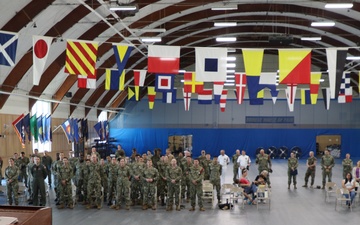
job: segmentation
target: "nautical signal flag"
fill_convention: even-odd
[[[197,47],[195,50],[195,60],[196,64],[195,66],[196,70],[195,70],[197,78],[196,77],[197,81],[209,82],[220,81],[226,81],[226,76],[227,48],[212,48]]]
[[[330,91],[331,93],[330,88],[323,88],[322,90],[323,98],[326,111],[327,110],[329,110],[330,106],[330,98],[331,96]]]
[[[242,49],[243,58],[244,62],[245,72],[248,77],[251,76],[258,76],[261,74],[262,68],[263,57],[264,53],[264,49]]]
[[[352,102],[352,88],[350,85],[350,72],[344,72],[343,75],[342,80],[338,97],[338,103],[347,103]]]
[[[180,46],[165,46],[153,45],[149,45],[148,48],[148,72],[151,73],[175,74],[178,74],[179,69],[180,55]]]
[[[155,87],[156,92],[167,92],[173,89],[174,87],[174,75],[168,74],[156,74]]]
[[[296,93],[297,87],[296,85],[290,85],[292,84],[288,85],[286,90],[285,91],[288,105],[290,113],[291,112],[295,111],[294,110],[294,105]]]
[[[190,107],[191,97],[191,92],[185,92],[183,87],[182,92],[183,90],[184,103],[185,111],[189,111]]]
[[[310,84],[311,64],[311,49],[279,49],[279,84]]]
[[[115,69],[106,69],[105,72],[105,90],[124,90],[125,76],[125,69],[120,75],[119,70]]]
[[[172,103],[176,103],[176,99],[177,89],[174,89],[168,92],[163,92],[163,97],[162,101],[163,103],[167,103],[171,104]]]
[[[196,81],[196,76],[195,72],[185,72],[184,75],[184,91],[187,92],[196,93],[200,93],[203,89],[204,83],[199,81]]]
[[[25,132],[23,130],[23,124],[24,114],[23,114],[19,116],[16,120],[12,122],[12,126],[14,127],[15,133],[16,133],[23,148],[26,146],[24,146],[25,140]]]
[[[198,93],[198,104],[212,104],[212,89],[203,89],[202,91]]]
[[[147,71],[145,70],[133,70],[134,76],[134,80],[135,92],[138,97],[140,95],[139,91],[140,93],[140,87],[143,87],[144,85],[145,80]]]
[[[322,72],[312,72],[311,75],[310,84],[310,88],[311,104],[316,104],[317,102],[318,94],[320,85],[321,73]]]
[[[148,97],[149,105],[149,109],[153,109],[154,105],[155,98],[156,96],[155,87],[148,86]]]
[[[38,138],[41,144],[42,143],[44,142],[43,123],[43,117],[42,115],[38,117],[37,120],[37,126],[38,134]]]
[[[35,142],[38,142],[38,134],[37,125],[37,121],[36,112],[30,119],[30,130],[31,134],[34,138]]]
[[[3,65],[10,66],[14,66],[15,64],[17,46],[18,38],[18,34],[12,32],[0,31],[0,64]]]
[[[302,89],[301,90],[301,104],[304,105],[308,104],[312,104],[311,97],[311,95],[310,90]]]
[[[219,104],[220,102],[221,95],[223,90],[224,84],[224,82],[214,82],[213,84],[214,96],[214,100],[215,104]]]
[[[33,85],[39,85],[40,79],[45,67],[46,61],[49,54],[51,43],[53,39],[52,37],[38,36],[33,35]]]
[[[246,89],[246,74],[242,73],[235,73],[235,80],[236,88],[237,98],[237,102],[238,104],[242,104],[244,96]]]
[[[116,61],[118,68],[119,74],[122,74],[125,68],[127,62],[130,57],[131,53],[134,48],[133,46],[122,45],[116,44],[114,44],[112,45]]]
[[[128,100],[133,101],[139,101],[139,96],[136,96],[135,92],[134,87],[128,87]]]
[[[76,75],[91,76],[96,77],[96,69],[95,69],[98,47],[98,43],[91,41],[87,41],[67,40],[66,56],[65,67],[65,72],[71,74]]]
[[[224,89],[222,92],[220,100],[220,108],[221,112],[225,112],[226,104],[227,97],[228,91],[227,89]]]
[[[78,88],[97,89],[96,88],[96,76],[90,75],[86,76],[80,75],[78,75]]]
[[[345,65],[348,49],[349,48],[327,48],[326,50],[328,69],[329,82],[331,98],[334,99],[338,98],[343,73]]]

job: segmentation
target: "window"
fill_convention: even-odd
[[[35,115],[36,113],[37,120],[37,124],[41,124],[42,126],[41,133],[45,133],[43,131],[50,128],[51,130],[51,124],[46,126],[46,120],[51,114],[50,107],[51,109],[51,104],[48,102],[41,101],[37,101],[34,106],[33,106],[31,111],[31,115]],[[45,151],[46,150],[50,152],[51,150],[51,142],[50,140],[46,140],[42,142],[41,143],[40,138],[36,143],[34,137],[32,137],[32,149],[38,149],[40,153]],[[38,127],[38,133],[40,129]]]

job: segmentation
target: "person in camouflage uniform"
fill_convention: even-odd
[[[350,159],[350,155],[348,152],[345,157],[345,160],[344,158],[342,162],[343,170],[343,179],[347,178],[346,177],[347,172],[348,173],[352,173],[353,163],[354,162]]]
[[[47,168],[48,180],[48,184],[51,189],[52,184],[51,167],[51,166],[53,162],[53,161],[50,155],[48,155],[48,151],[45,150],[43,156],[41,160],[43,165]]]
[[[233,169],[233,181],[235,184],[238,179],[238,175],[239,163],[237,161],[240,155],[240,151],[238,148],[235,153],[232,157]]]
[[[108,202],[108,206],[111,206],[113,202],[114,196],[115,190],[116,192],[117,178],[117,172],[118,166],[117,161],[115,157],[114,156],[111,160],[111,162],[108,166]]]
[[[97,158],[97,162],[99,162],[101,158],[100,154],[98,153],[95,147],[92,147],[91,150],[91,155],[90,153],[91,156],[95,154]]]
[[[160,161],[161,157],[161,149],[157,148],[154,150],[154,154],[151,158],[152,161],[155,168],[158,169],[158,162]]]
[[[271,185],[269,173],[273,170],[271,170],[272,163],[271,165],[271,160],[268,154],[265,154],[265,153],[264,149],[261,149],[259,154],[257,155],[256,160],[256,164],[258,164],[258,168],[259,174],[264,170],[268,171],[267,183],[269,188],[271,188]]]
[[[218,163],[218,159],[216,155],[213,159],[213,161],[210,165],[209,167],[210,173],[210,181],[214,188],[216,188],[218,202],[221,203],[220,195],[221,185],[221,180],[222,166]]]
[[[33,205],[38,207],[39,203],[39,192],[40,194],[40,206],[45,206],[46,202],[46,199],[45,180],[47,176],[47,170],[45,166],[40,163],[40,157],[35,155],[34,160],[35,164],[31,169],[31,173],[33,177],[33,184],[32,188],[33,192]]]
[[[31,167],[35,165],[34,162],[34,155],[31,155],[30,157],[30,161],[26,167],[26,172],[28,176],[28,190],[27,188],[29,198],[28,200],[29,204],[33,204],[32,197],[32,191],[33,181],[33,177],[31,173]]]
[[[188,156],[187,155],[185,163],[183,165],[183,179],[185,180],[184,185],[184,193],[186,189],[186,201],[189,202],[191,197],[191,192],[190,194],[191,186],[191,181],[189,177],[190,175],[190,170],[193,165],[192,157]],[[183,191],[183,188],[182,189]]]
[[[18,181],[18,177],[20,172],[18,167],[16,166],[15,165],[15,159],[13,158],[8,159],[9,165],[5,170],[5,178],[7,182],[7,196],[9,205],[12,205],[13,201],[15,202],[15,206],[19,204],[18,197],[18,188],[19,190]]]
[[[199,165],[202,166],[204,161],[206,160],[206,151],[205,150],[201,150],[201,154],[198,158],[199,162]]]
[[[125,163],[125,159],[120,159],[119,166],[117,166],[116,177],[117,177],[116,194],[116,204],[110,207],[117,210],[120,209],[122,199],[125,199],[126,209],[129,210],[130,208],[130,185],[131,169]]]
[[[184,199],[185,198],[186,190],[186,173],[185,168],[186,160],[186,156],[184,157],[181,156],[183,155],[179,153],[178,164],[180,167],[183,173],[183,175],[181,181],[181,199]]]
[[[314,180],[315,180],[316,164],[317,160],[315,156],[314,158],[314,153],[315,152],[311,151],[309,153],[309,158],[308,158],[306,163],[307,169],[306,171],[304,181],[305,179],[305,184],[302,186],[306,188],[308,187],[308,180],[311,175],[311,180],[310,187],[313,188]]]
[[[89,171],[88,167],[89,167],[91,163],[90,159],[87,158],[85,161],[85,162],[81,167],[81,176],[83,180],[83,187],[82,191],[83,195],[83,205],[88,205],[89,202],[88,201],[89,197],[88,192],[88,188]]]
[[[168,192],[167,211],[171,211],[173,209],[174,199],[175,197],[175,202],[176,210],[180,212],[180,186],[182,175],[182,171],[181,169],[178,165],[177,167],[177,163],[176,159],[172,159],[171,161],[171,165],[166,169],[166,177],[168,189]]]
[[[13,160],[14,158],[14,164],[19,170],[18,178],[17,178],[19,182],[23,182],[22,179],[22,173],[21,169],[23,166],[23,161],[22,161],[20,157],[19,159],[18,153],[14,153]]]
[[[168,161],[168,157],[166,156],[162,156],[160,161],[158,163],[157,170],[158,168],[159,175],[159,179],[157,183],[157,196],[160,197],[162,207],[163,206],[165,206],[165,197],[167,193],[167,188],[166,171],[169,166]]]
[[[83,202],[84,200],[82,192],[83,190],[84,183],[83,181],[82,168],[85,163],[84,164],[84,159],[82,154],[80,154],[79,159],[76,163],[75,161],[75,168],[74,183],[76,187],[76,198],[78,202]]]
[[[73,169],[67,157],[63,157],[63,164],[59,169],[58,174],[60,182],[59,189],[60,187],[60,197],[59,201],[60,205],[58,206],[59,210],[64,208],[64,204],[67,204],[68,208],[73,209],[74,202],[73,201],[71,180],[73,176]]]
[[[54,163],[53,161],[52,167],[52,171],[54,178],[54,188],[56,195],[56,199],[54,200],[58,203],[55,204],[59,205],[59,187],[60,183],[59,179],[58,174],[60,168],[63,164],[62,159],[63,161],[64,155],[64,153],[62,152],[59,153],[59,158]]]
[[[204,168],[204,180],[210,180],[210,165],[212,162],[210,154],[206,154],[206,158],[203,162],[201,166]]]
[[[115,157],[118,161],[119,159],[120,158],[124,158],[125,156],[125,150],[121,148],[123,147],[120,145],[117,146],[117,151],[115,153]]]
[[[102,198],[101,200],[102,194],[101,177],[104,176],[102,167],[98,164],[98,160],[96,154],[92,154],[91,157],[91,162],[88,166],[88,177],[87,190],[88,204],[85,208],[89,209],[94,206],[94,198],[98,210],[102,208],[101,202],[102,204]]]
[[[104,202],[106,202],[108,193],[108,168],[105,163],[104,159],[101,159],[100,161],[100,165],[103,171],[103,175],[105,175],[101,177],[101,184],[103,188],[104,196]]]
[[[141,178],[143,182],[143,210],[145,210],[149,207],[151,206],[153,210],[156,210],[156,184],[159,178],[159,174],[157,169],[153,167],[152,162],[153,161],[149,160],[148,159],[146,168],[143,171]]]
[[[190,187],[190,191],[191,207],[188,211],[193,211],[195,210],[196,198],[197,197],[200,210],[201,211],[205,211],[203,204],[202,196],[203,194],[202,183],[204,174],[204,170],[199,164],[199,160],[195,159],[193,163],[193,166],[190,167],[189,175],[189,179],[191,184]]]
[[[294,189],[297,189],[296,185],[297,183],[297,179],[296,181],[297,174],[298,160],[295,156],[295,153],[293,152],[291,152],[290,157],[288,160],[288,189],[290,189],[291,181],[291,177],[293,180]]]
[[[22,160],[21,168],[19,168],[20,170],[20,178],[19,178],[22,183],[24,181],[26,187],[28,187],[28,182],[27,184],[28,178],[28,176],[26,172],[26,168],[30,161],[28,157],[25,156],[25,152],[21,152],[20,157],[21,162]]]
[[[139,154],[137,154],[136,158],[136,162],[132,163],[131,166],[131,175],[132,173],[131,182],[131,195],[132,205],[134,205],[137,203],[141,205],[142,205],[143,195],[142,183],[141,176],[143,172],[145,166]]]
[[[323,171],[322,172],[322,185],[323,183],[322,189],[326,188],[325,187],[326,179],[326,175],[328,178],[328,182],[331,182],[332,176],[332,168],[334,167],[335,163],[333,156],[331,156],[329,150],[325,150],[325,154],[322,156],[321,161],[321,167]]]

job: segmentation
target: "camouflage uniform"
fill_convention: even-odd
[[[126,164],[124,167],[120,166],[117,166],[116,177],[117,177],[116,192],[116,207],[120,207],[122,198],[123,199],[125,199],[125,203],[127,208],[128,209],[130,205],[130,182],[129,180],[131,175],[131,171],[129,167]]]
[[[165,197],[167,193],[167,189],[166,172],[167,168],[168,170],[169,165],[163,161],[159,161],[158,163],[158,167],[157,167],[159,174],[159,179],[157,183],[157,196],[160,196],[162,206],[164,206],[165,205],[164,200],[165,202]]]
[[[57,198],[59,201],[60,196],[59,195],[59,190],[60,186],[59,188],[60,183],[58,174],[59,172],[60,167],[64,164],[63,163],[61,160],[56,160],[58,161],[53,162],[52,167],[52,171],[54,178],[54,184],[56,196],[56,200]]]
[[[58,176],[59,176],[60,184],[59,186],[60,190],[60,197],[59,201],[60,205],[59,208],[63,208],[65,203],[67,203],[70,208],[72,208],[74,203],[73,201],[71,180],[73,177],[73,169],[69,162],[67,165],[63,164],[59,169]]]
[[[5,170],[5,178],[7,181],[7,193],[8,201],[9,205],[12,205],[14,199],[15,205],[17,205],[19,204],[18,199],[18,188],[19,190],[18,181],[18,177],[20,172],[18,167],[14,166],[8,166]],[[11,181],[11,182],[8,181],[12,180]],[[12,196],[13,194],[13,198]]]
[[[321,161],[321,166],[323,171],[322,172],[322,180],[323,188],[325,187],[326,179],[326,175],[328,178],[328,182],[331,182],[332,174],[332,168],[335,164],[335,162],[333,156],[324,154],[326,155],[324,155],[322,156]]]
[[[270,172],[271,166],[272,166],[270,158],[268,154],[263,154],[265,155],[258,154],[256,160],[256,164],[258,164],[258,168],[259,174],[264,170]],[[269,173],[268,174],[267,179],[267,183],[270,187],[271,182],[270,181]]]
[[[29,163],[26,168],[28,176],[28,188],[29,200],[32,201],[32,197],[33,191],[32,192],[33,181],[33,177],[31,173],[31,168],[36,164],[32,162],[29,162]]]
[[[15,166],[19,169],[19,173],[17,178],[19,182],[23,182],[22,177],[23,177],[22,172],[22,167],[24,166],[23,161],[21,158],[16,159],[14,160]]]
[[[20,172],[19,178],[20,176],[20,181],[25,183],[26,187],[28,187],[28,182],[27,184],[28,178],[28,176],[26,172],[26,168],[30,161],[28,157],[24,156],[23,158],[19,158],[22,162],[22,164],[20,168],[19,166]]]
[[[175,199],[175,203],[177,210],[181,209],[179,208],[180,192],[180,187],[181,179],[183,174],[181,168],[178,166],[175,167],[169,166],[166,171],[166,175],[168,188],[168,196],[167,207],[171,210],[174,203],[174,197]],[[172,180],[175,180],[175,183],[172,183]]]
[[[85,163],[86,162],[80,161],[79,161],[75,163],[75,177],[74,175],[75,181],[74,183],[76,187],[76,197],[79,202],[82,202],[84,199],[84,197],[82,193],[84,187],[83,172],[83,167]]]
[[[133,163],[131,167],[131,176],[132,174],[131,183],[131,199],[133,203],[133,205],[136,204],[136,201],[139,201],[139,204],[142,204],[143,197],[143,193],[141,177],[144,169],[144,165],[143,163],[135,162],[137,163]],[[134,178],[137,177],[138,177],[138,179]]]
[[[101,184],[103,188],[104,196],[104,200],[105,202],[108,194],[108,167],[105,163],[105,165],[100,165],[103,171],[103,176],[101,178]]]
[[[235,183],[238,179],[238,175],[239,163],[237,163],[238,158],[240,155],[235,154],[232,156],[233,170],[233,182]]]
[[[217,198],[219,202],[220,200],[220,195],[221,185],[220,183],[221,179],[220,179],[222,172],[222,166],[218,163],[211,163],[210,166],[210,181],[214,188],[215,186],[217,193]]]
[[[198,204],[201,210],[202,208],[203,210],[203,205],[202,196],[203,192],[202,187],[202,183],[204,175],[204,169],[200,166],[191,166],[190,168],[189,175],[190,185],[190,193],[191,205],[193,209],[195,208],[196,200],[196,195],[198,199]],[[193,181],[196,181],[196,184],[193,183]]]
[[[354,162],[350,159],[345,158],[345,160],[344,158],[342,162],[343,170],[343,176],[344,180],[346,178],[346,174],[348,173],[352,173],[353,163]]]
[[[183,165],[183,179],[185,180],[184,184],[184,188],[181,189],[184,190],[184,195],[186,189],[186,195],[187,199],[190,199],[191,197],[191,181],[189,177],[190,175],[190,170],[193,165],[192,163],[190,164],[188,164],[185,160],[185,163]]]
[[[204,180],[210,180],[210,166],[212,162],[213,161],[209,160],[205,159],[202,163],[202,165],[201,165],[204,169]]]
[[[88,162],[87,164],[86,162],[82,164],[81,169],[81,176],[83,180],[83,187],[82,189],[83,193],[83,197],[84,203],[82,204],[88,204],[89,195],[88,194],[88,188],[89,172],[89,167],[88,169],[90,163]]]
[[[186,158],[180,158],[182,159],[178,160],[178,166],[179,164],[183,173],[181,181],[181,198],[184,199],[185,197],[187,185],[186,184],[186,177],[187,177],[185,169],[187,168],[185,166],[186,162]]]
[[[51,157],[49,156],[43,156],[42,159],[42,164],[47,168],[48,180],[48,184],[51,188],[52,181],[51,170],[52,163],[53,161]]]
[[[316,157],[312,156],[307,159],[307,163],[308,167],[306,172],[305,175],[305,183],[304,187],[307,187],[307,183],[308,183],[309,176],[311,176],[311,184],[309,185],[313,186],[315,178],[316,168],[316,161],[317,161]]]
[[[94,205],[94,201],[93,197],[95,198],[96,204],[99,210],[101,208],[101,204],[102,200],[101,198],[102,194],[101,177],[104,176],[102,168],[99,164],[92,162],[88,165],[88,177],[87,190],[88,204],[87,208],[89,208],[93,206]]]
[[[288,188],[290,188],[291,180],[292,177],[293,179],[294,188],[296,189],[296,185],[297,183],[296,176],[298,175],[292,174],[291,175],[292,168],[295,170],[297,170],[298,164],[298,159],[296,158],[291,158],[291,156],[288,160]]]
[[[157,169],[153,167],[146,167],[143,171],[141,178],[143,182],[143,206],[145,209],[149,206],[151,206],[154,208],[155,208],[156,198],[156,185],[159,178],[159,174]],[[147,182],[146,179],[153,179],[153,181],[151,182]]]
[[[108,167],[108,197],[107,199],[111,205],[114,198],[114,194],[116,190],[117,186],[117,175],[118,165],[116,164],[110,164]]]

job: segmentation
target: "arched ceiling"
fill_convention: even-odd
[[[115,68],[116,64],[111,47],[112,43],[134,44],[136,48],[127,64],[127,69],[143,69],[147,67],[147,47],[138,37],[161,36],[162,42],[156,44],[181,46],[181,69],[194,65],[194,47],[203,46],[210,46],[234,48],[241,54],[241,48],[265,48],[266,54],[277,54],[276,48],[313,48],[312,61],[313,65],[323,70],[327,69],[325,47],[349,47],[349,55],[359,56],[360,14],[360,3],[354,0],[352,9],[324,9],[325,3],[335,1],[277,0],[231,0],[227,1],[209,0],[118,0],[119,3],[135,3],[139,9],[133,16],[123,12],[113,12],[109,10],[110,1],[98,0],[31,0],[13,1],[0,1],[0,14],[3,18],[0,22],[0,30],[20,33],[15,67],[0,66],[0,110],[6,105],[10,94],[21,94],[30,96],[29,110],[38,98],[52,101],[53,111],[60,105],[68,91],[73,93],[69,105],[69,116],[79,107],[85,107],[85,114],[89,113],[91,108],[97,108],[99,112],[104,109],[119,111],[127,98],[127,91],[106,91],[104,87],[105,79],[105,68]],[[77,77],[64,73],[66,39],[93,40],[99,42],[97,69],[97,89],[77,89]],[[32,86],[32,35],[40,35],[54,37],[46,67],[38,86]],[[269,44],[268,38],[275,35],[293,36],[293,42],[287,46]],[[336,21],[335,27],[310,27],[312,21]],[[236,36],[238,41],[230,43],[219,43],[214,40],[219,36]],[[239,9],[214,11],[213,6],[236,4]],[[214,27],[213,22],[237,22],[237,27]],[[317,42],[300,40],[305,36],[321,36],[322,40]],[[360,67],[357,62],[348,62],[347,69],[358,71]],[[148,74],[145,85],[152,85],[154,81],[154,74]],[[165,33],[149,32],[145,30],[157,28],[167,29]],[[126,85],[132,85],[132,74],[126,73]],[[354,72],[352,81],[359,80]]]

